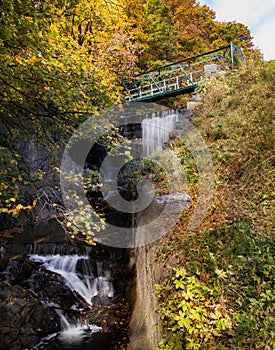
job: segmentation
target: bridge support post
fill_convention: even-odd
[[[230,43],[231,56],[231,60],[232,70],[234,67],[234,46],[232,40]]]

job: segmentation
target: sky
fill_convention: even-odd
[[[200,3],[207,5],[216,12],[216,19],[219,21],[234,21],[242,23],[248,27],[253,38],[253,42],[256,48],[259,48],[264,57],[264,60],[268,60],[275,59],[275,0],[201,0]]]

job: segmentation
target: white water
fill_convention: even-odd
[[[75,325],[70,323],[65,316],[59,305],[55,303],[48,303],[47,306],[54,307],[56,312],[60,318],[61,332],[49,335],[45,340],[48,341],[57,336],[60,341],[65,344],[80,344],[85,337],[86,337],[88,333],[101,332],[102,328],[95,325],[87,324],[80,324],[79,322]],[[43,342],[40,342],[34,349],[39,348],[40,345],[43,345]]]
[[[92,306],[92,300],[94,296],[107,297],[114,297],[114,291],[113,286],[110,280],[110,272],[104,267],[103,263],[97,263],[97,278],[94,277],[91,271],[89,263],[89,255],[68,255],[52,254],[46,255],[30,254],[29,258],[31,261],[41,263],[46,269],[62,276],[68,288],[78,293],[88,305]],[[77,321],[76,324],[71,324],[64,314],[61,307],[55,303],[49,303],[46,305],[53,307],[60,318],[61,332],[50,336],[54,337],[57,336],[60,341],[65,344],[80,344],[87,335],[96,332],[102,331],[102,328],[97,326]],[[82,263],[83,274],[77,271],[77,267],[79,263]],[[49,253],[49,248],[45,250]]]
[[[86,269],[85,274],[81,274],[77,272],[76,268],[79,261],[88,262],[89,257],[85,255],[49,255],[36,255],[34,254],[29,256],[29,259],[34,262],[38,262],[42,264],[47,270],[54,272],[60,275],[64,278],[66,286],[72,290],[76,292],[86,301],[88,305],[92,306],[92,298],[96,296],[105,297],[114,297],[114,292],[112,284],[108,276],[100,276],[96,278],[93,276],[86,265]]]
[[[69,322],[61,310],[57,308],[56,311],[60,318],[62,331],[59,333],[58,338],[64,343],[70,343],[68,344],[76,343],[80,343],[87,334],[87,332],[92,332],[90,333],[102,331],[102,327],[99,327],[95,325],[86,324],[82,324],[78,323],[74,325],[69,323]],[[56,304],[52,304],[52,306],[58,306],[56,307],[60,306]]]
[[[58,338],[64,343],[70,344],[81,343],[81,342],[86,335],[87,337],[87,332],[91,332],[92,333],[102,331],[102,328],[94,325],[83,325],[77,324],[79,325],[71,325],[60,333]]]
[[[177,114],[169,114],[169,111],[165,111],[151,118],[147,118],[142,120],[142,138],[143,152],[143,156],[148,156],[156,152],[161,152],[163,148],[163,144],[169,140],[170,133],[176,126],[177,118]]]

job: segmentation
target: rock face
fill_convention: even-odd
[[[132,304],[132,313],[129,326],[129,346],[128,350],[157,350],[160,339],[161,322],[157,311],[158,307],[158,303],[156,295],[156,289],[155,285],[160,283],[163,272],[163,266],[159,261],[156,253],[154,249],[155,243],[145,245],[147,235],[151,234],[147,231],[145,236],[141,235],[139,239],[140,246],[134,249],[132,253],[133,258],[132,260],[136,270],[136,278],[134,282],[133,292],[131,306]],[[155,203],[149,207],[151,208],[137,216],[137,221],[138,226],[142,226],[158,216],[163,205]]]
[[[35,135],[26,135],[26,138],[18,137],[14,143],[14,150],[19,156],[18,164],[14,167],[14,171],[23,174],[29,179],[32,185],[23,185],[24,181],[20,184],[20,197],[22,197],[24,205],[31,205],[35,199],[39,198],[37,204],[32,211],[26,210],[22,210],[16,218],[16,219],[4,213],[0,214],[0,221],[1,229],[9,229],[14,226],[22,226],[28,223],[32,223],[38,219],[41,220],[45,220],[52,217],[57,214],[49,204],[50,203],[61,203],[61,194],[58,189],[59,179],[59,174],[53,170],[55,166],[58,167],[60,161],[57,159],[61,157],[57,154],[54,159],[52,151],[47,149]],[[60,147],[60,153],[63,146],[59,142],[57,137],[50,137],[56,146],[56,152]],[[37,172],[44,175],[33,183],[33,180],[30,180]]]
[[[53,310],[44,307],[32,293],[17,285],[12,286],[4,282],[0,282],[0,327],[1,331],[0,338],[0,349],[5,350],[7,349],[12,350],[29,349],[38,343],[40,338],[48,334],[56,332],[60,329],[59,322],[56,314]]]
[[[178,192],[156,197],[153,205],[151,205],[149,210],[140,213],[137,217],[137,226],[141,228],[140,235],[136,241],[141,245],[133,250],[133,263],[136,269],[136,279],[134,288],[134,294],[132,297],[132,313],[129,328],[130,341],[128,350],[156,350],[161,339],[161,321],[158,312],[158,302],[156,294],[156,285],[162,283],[165,267],[163,262],[160,259],[155,249],[159,242],[157,241],[153,243],[146,245],[146,239],[152,234],[159,238],[158,234],[163,228],[167,228],[167,232],[173,226],[173,222],[176,223],[177,218],[184,210],[188,209],[189,203],[193,201],[190,196],[184,193]],[[148,222],[152,222],[154,219],[154,224],[151,228],[151,232],[141,230]],[[170,206],[170,210],[163,217],[163,207]],[[142,235],[143,231],[146,234]]]
[[[130,341],[128,350],[156,350],[158,347],[158,343],[160,340],[160,334],[161,324],[159,316],[157,312],[158,304],[156,296],[155,284],[160,283],[163,267],[157,263],[157,258],[152,245],[150,246],[140,247],[134,252],[136,269],[136,277],[135,294],[133,297],[133,310],[130,322],[129,329]]]

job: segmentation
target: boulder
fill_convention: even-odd
[[[191,197],[188,194],[177,192],[169,194],[165,195],[162,195],[155,198],[156,203],[159,204],[170,204],[186,202],[190,202],[192,201]]]
[[[58,316],[53,310],[42,305],[36,296],[29,291],[17,285],[12,286],[5,282],[0,281],[0,349],[4,350],[8,349],[13,350],[29,349],[38,344],[41,338],[51,333],[57,332],[60,328]]]

